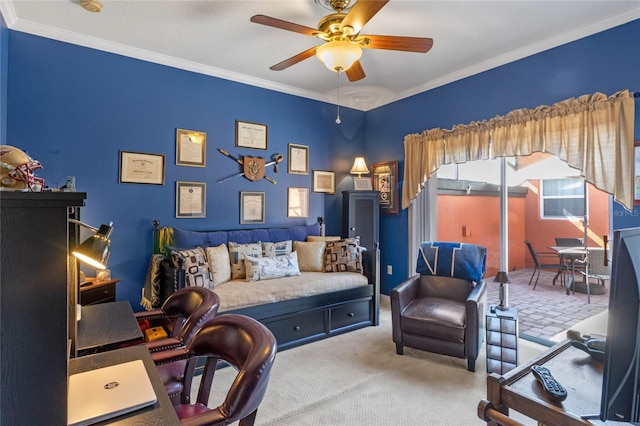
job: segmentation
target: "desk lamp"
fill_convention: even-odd
[[[76,249],[72,253],[75,257],[88,264],[98,269],[105,269],[110,255],[110,236],[113,231],[113,221],[106,224],[102,224],[99,229],[93,227],[74,219],[69,219],[69,222],[83,226],[95,232],[95,234],[86,240]]]

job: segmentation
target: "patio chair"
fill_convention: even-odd
[[[553,285],[555,285],[557,278],[560,277],[562,286],[564,287],[564,271],[567,269],[565,264],[557,252],[537,252],[529,241],[525,240],[525,243],[534,262],[534,270],[530,279],[529,286],[535,277],[535,282],[533,288],[535,291],[541,270],[554,270],[557,272],[553,279]]]

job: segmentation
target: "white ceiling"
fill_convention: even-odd
[[[337,77],[314,56],[283,71],[270,71],[270,66],[323,42],[315,38],[250,22],[251,15],[262,14],[314,28],[322,17],[331,13],[312,0],[213,0],[205,1],[165,0],[142,1],[120,0],[102,0],[103,8],[100,13],[92,13],[81,8],[79,0],[0,0],[0,9],[10,29],[85,46],[335,104],[337,92]],[[392,0],[365,25],[362,33],[434,38],[433,48],[427,54],[365,49],[360,61],[367,77],[353,84],[341,75],[340,104],[365,111],[639,18],[640,1],[578,1],[442,1]]]

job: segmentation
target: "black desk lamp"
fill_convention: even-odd
[[[110,255],[110,236],[113,231],[113,221],[107,224],[103,224],[97,229],[82,222],[69,218],[69,222],[83,226],[95,232],[95,234],[86,240],[76,249],[72,253],[75,257],[88,264],[98,269],[105,269]]]

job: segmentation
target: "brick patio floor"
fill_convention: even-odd
[[[541,271],[536,288],[533,291],[533,283],[528,285],[533,269],[523,269],[516,271],[509,272],[510,283],[508,289],[508,306],[518,308],[518,320],[520,336],[525,338],[549,340],[553,336],[568,329],[575,324],[601,312],[608,308],[609,283],[607,280],[604,295],[591,295],[591,303],[587,303],[587,295],[578,293],[567,295],[563,287],[558,282],[555,286],[551,284],[555,273],[551,271]],[[499,284],[493,281],[493,277],[484,277],[488,285],[488,303],[497,305],[499,301]],[[591,287],[598,285],[595,280],[591,280]]]

